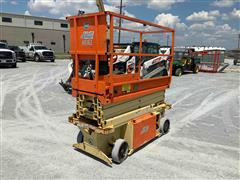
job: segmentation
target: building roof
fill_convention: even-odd
[[[177,49],[194,49],[194,51],[199,51],[197,52],[204,51],[212,51],[217,50],[222,51],[226,51],[226,49],[222,47],[217,47],[203,46],[190,46],[186,47],[182,46],[183,47],[174,47]]]
[[[238,49],[229,50],[232,52],[236,53],[240,53],[240,48],[236,48]]]
[[[21,14],[9,13],[5,12],[1,12],[0,15],[0,16],[17,17],[22,18],[37,19],[45,20],[49,21],[62,22],[66,23],[68,21],[65,19],[60,19],[45,17],[37,16],[25,15]]]

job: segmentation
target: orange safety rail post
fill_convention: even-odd
[[[85,14],[78,16],[71,16],[67,18],[70,23],[70,53],[73,59],[74,68],[74,76],[72,79],[72,86],[73,96],[77,96],[79,94],[84,94],[90,96],[98,97],[102,104],[114,103],[124,101],[148,94],[163,90],[169,87],[172,79],[172,65],[174,53],[174,39],[175,29],[170,28],[149,22],[107,11],[98,13]],[[146,56],[153,57],[169,56],[169,71],[168,75],[146,79],[141,79],[140,74],[140,68],[142,58]],[[145,54],[142,52],[143,40],[143,35],[148,34],[157,34],[160,33],[171,33],[171,52],[169,55],[157,54]],[[114,30],[120,30],[139,34],[139,53],[130,53],[114,52],[115,45],[114,44]],[[114,62],[114,57],[120,55],[140,57],[134,73],[118,74],[114,74],[113,70]],[[114,26],[114,22],[115,18],[120,18],[132,22],[141,24],[145,26],[153,27],[157,30],[151,31],[131,29],[126,27],[121,27],[121,28]],[[80,70],[87,64],[89,66],[94,67],[94,77],[91,79],[83,77]],[[103,67],[107,67],[108,73],[104,72],[102,75]]]
[[[220,51],[215,51],[215,56],[214,63],[214,67],[213,72],[215,72],[216,73],[220,65]]]

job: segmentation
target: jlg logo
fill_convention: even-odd
[[[81,39],[93,39],[94,37],[94,31],[84,31],[81,37],[83,38]]]
[[[82,45],[85,46],[92,46],[93,45],[94,31],[84,31],[81,37],[82,39]]]
[[[147,126],[144,126],[141,130],[141,135],[147,133],[149,129],[149,128],[148,124]]]

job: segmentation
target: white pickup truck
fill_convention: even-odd
[[[0,66],[10,66],[16,68],[17,64],[17,61],[15,52],[9,49],[8,48],[7,44],[5,43],[0,42]]]
[[[50,60],[52,62],[56,61],[55,60],[55,56],[53,51],[48,49],[46,46],[39,44],[30,44],[23,50],[25,51],[26,59],[31,60],[33,60],[37,62],[43,60]]]

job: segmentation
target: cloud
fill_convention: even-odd
[[[79,1],[73,0],[29,0],[28,2],[28,6],[31,12],[47,12],[51,14],[56,16],[63,17],[71,15],[76,15],[78,12],[78,10],[82,10],[86,12],[86,13],[97,12],[98,10],[95,0],[77,0]],[[119,12],[119,8],[116,7],[108,4],[105,4],[105,10],[116,12]],[[129,16],[134,17],[134,15],[124,10],[124,14]]]
[[[156,16],[154,21],[156,22],[154,23],[158,23],[157,24],[169,27],[176,27],[176,25],[180,23],[180,21],[179,16],[175,16],[169,13],[163,13],[159,14]]]
[[[240,31],[233,28],[228,24],[224,24],[222,25],[216,26],[216,30],[213,35],[214,36],[225,41],[229,41],[231,39],[238,39],[236,38],[237,36],[240,32]]]
[[[80,1],[72,0],[29,0],[28,2],[28,6],[31,12],[47,12],[54,15],[59,15],[59,17],[62,17],[68,15],[66,14],[70,14],[72,15],[77,14],[78,10],[83,10],[87,13],[93,12],[97,12],[98,11],[95,0],[78,0]],[[162,10],[171,8],[174,4],[186,1],[184,0],[165,0],[160,2],[159,0],[151,0],[147,1],[143,0],[123,0],[123,5],[129,6],[133,6],[144,5],[149,8],[154,9]],[[105,9],[110,11],[119,12],[119,8],[116,6],[120,6],[120,2],[115,0],[106,0],[104,6],[105,4]],[[125,10],[124,9],[124,14],[128,16],[135,17],[134,15]]]
[[[187,27],[188,26],[184,23],[177,23],[176,25],[176,29],[179,30],[184,31]]]
[[[223,13],[222,16],[222,20],[229,20],[229,15],[227,13]]]
[[[143,0],[123,0],[122,2],[123,4],[121,5],[132,6],[137,6],[142,5],[147,3]],[[120,6],[120,0],[119,1],[117,0],[106,0],[107,3],[113,6]]]
[[[176,16],[169,13],[160,13],[162,14],[158,14],[155,18],[154,22],[160,25],[167,26],[167,27],[176,28],[177,32],[179,33],[183,33],[184,30],[188,28],[187,27],[186,24],[182,23],[179,17],[180,16]]]
[[[227,14],[228,13],[223,13],[222,16],[222,20],[238,19],[240,19],[240,10],[235,8],[234,7],[233,11]]]
[[[215,26],[214,22],[210,21],[206,21],[208,22],[201,23],[197,23],[193,24],[190,26],[189,25],[189,30],[194,31],[201,31],[213,29]]]
[[[28,2],[28,7],[29,7],[31,11],[39,12],[51,10],[52,9],[56,6],[57,9],[57,1],[49,0],[31,0],[29,1]]]
[[[183,2],[186,0],[162,0],[164,1],[156,0],[123,0],[123,5],[130,6],[136,6],[143,5],[151,9],[162,10],[167,10],[171,8],[174,4]],[[107,0],[106,2],[114,6],[118,6],[120,5],[120,1],[114,0]]]
[[[238,9],[234,8],[232,12],[229,14],[234,18],[240,18],[240,9]]]
[[[236,42],[236,34],[240,32],[235,29],[225,22],[217,21],[216,22],[217,18],[222,17],[222,19],[232,18],[239,18],[239,9],[235,8],[231,11],[225,11],[222,15],[218,10],[194,12],[186,18],[187,20],[186,24],[181,20],[179,15],[175,15],[168,13],[163,13],[159,14],[155,17],[154,22],[169,27],[176,28],[176,45],[204,45],[223,46],[223,44],[226,48],[233,47]],[[73,15],[77,14],[78,10],[83,10],[87,13],[93,12],[97,12],[98,10],[94,0],[28,0],[29,11],[33,14],[37,12],[48,15],[51,14],[55,17],[61,17],[64,19],[65,16]],[[168,9],[175,5],[175,4],[183,2],[183,0],[162,0],[164,1],[156,0],[123,0],[123,4],[129,7],[134,6],[144,6],[147,8],[163,11],[164,9]],[[119,12],[119,8],[115,7],[119,5],[119,0],[105,0],[105,9],[110,11]],[[143,27],[141,24],[133,23],[123,20],[123,27],[130,28],[142,30],[148,27]],[[126,32],[122,32],[122,36],[127,35],[127,40],[135,38],[130,33]],[[136,17],[124,9],[124,13],[129,16]],[[141,13],[149,13],[147,11]],[[115,22],[117,26],[119,22]],[[139,7],[140,11],[142,9]]]
[[[18,2],[14,0],[14,1],[9,2],[11,3],[11,4],[16,6],[16,5],[20,4]]]
[[[105,4],[104,6],[106,11],[110,11],[119,13],[119,8],[113,6],[107,5]],[[125,10],[123,10],[123,14],[127,16],[134,17],[136,16],[132,14]]]
[[[154,21],[158,24],[166,26],[173,27],[178,23],[180,22],[180,20],[178,16],[175,16],[169,13],[165,14],[166,13],[162,13],[156,16]]]
[[[199,38],[199,33],[201,34],[205,33],[204,37],[207,34],[213,37],[217,37],[223,39],[224,39],[232,35],[238,34],[238,30],[237,30],[233,28],[228,24],[223,24],[217,25],[213,22],[209,21],[210,22],[205,22],[201,24],[192,24],[188,29],[190,33],[197,34]]]
[[[186,18],[186,20],[191,21],[205,21],[216,20],[216,17],[220,16],[220,12],[217,10],[215,10],[213,11],[208,12],[206,11],[195,12]]]
[[[211,4],[214,6],[222,8],[225,7],[232,7],[236,1],[232,0],[216,0]]]
[[[177,3],[181,3],[185,1],[186,0],[166,0],[162,1],[156,0],[149,0],[151,1],[146,1],[147,3],[147,7],[152,9],[161,10],[166,10],[170,9],[173,5]]]
[[[29,15],[31,15],[29,11],[27,9],[24,14],[25,15],[31,16]]]
[[[239,30],[233,28],[228,24],[217,24],[212,21],[208,21],[208,22],[192,24],[185,32],[188,36],[188,37],[177,43],[181,43],[185,45],[194,45],[198,46],[202,45],[207,46],[223,46],[228,49],[233,48],[234,44],[236,44],[237,38],[236,38],[238,33],[239,35]]]

